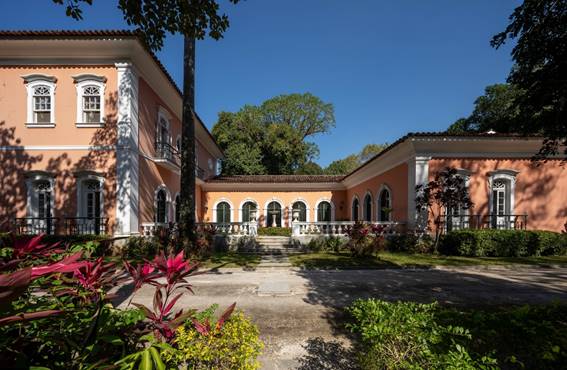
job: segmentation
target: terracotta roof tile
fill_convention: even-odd
[[[338,183],[345,177],[342,175],[336,176],[334,175],[236,175],[232,176],[217,176],[207,180],[210,183]]]

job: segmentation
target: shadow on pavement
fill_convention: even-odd
[[[356,362],[356,352],[350,348],[346,348],[340,341],[326,341],[319,337],[308,340],[304,347],[307,354],[298,359],[299,365],[296,369],[301,370],[354,370],[359,368]]]

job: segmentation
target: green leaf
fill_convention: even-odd
[[[153,346],[149,348],[149,352],[150,352],[154,362],[156,369],[161,370],[165,370],[165,365],[162,360],[160,354],[155,347],[153,347]]]
[[[141,353],[142,357],[140,364],[138,368],[140,370],[151,370],[153,369],[151,357],[149,350],[146,350]]]

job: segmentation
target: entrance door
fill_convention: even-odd
[[[508,207],[508,203],[506,193],[506,182],[501,180],[497,180],[493,182],[492,197],[492,228],[507,228],[506,215]]]
[[[267,209],[267,221],[266,226],[269,227],[281,227],[282,225],[282,210],[280,204],[274,201],[269,203]]]

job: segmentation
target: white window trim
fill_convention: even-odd
[[[259,203],[255,200],[251,198],[246,198],[240,203],[238,213],[239,211],[239,222],[250,222],[250,220],[243,221],[243,206],[248,202],[254,203],[256,206],[257,217],[259,218],[259,212],[261,211],[259,208]]]
[[[100,201],[101,209],[100,211],[101,217],[105,217],[104,214],[104,183],[105,179],[102,175],[92,172],[83,172],[76,174],[77,180],[77,214],[76,212],[77,217],[86,217],[86,211],[85,206],[82,199],[83,191],[83,182],[91,180],[98,181],[101,186],[101,197]]]
[[[26,127],[31,128],[50,128],[55,127],[55,92],[57,79],[53,76],[38,74],[28,74],[30,75],[21,76],[24,80],[27,92],[27,114]],[[50,123],[38,123],[34,122],[33,96],[34,88],[39,85],[45,85],[49,87],[50,91],[50,102],[51,106],[50,115]]]
[[[55,193],[55,177],[49,173],[36,171],[26,174],[26,178],[25,182],[27,191],[26,216],[29,217],[38,217],[38,209],[34,209],[32,204],[33,194],[33,188],[34,182],[39,181],[49,181],[51,188],[50,207],[51,213],[51,217],[53,217]]]
[[[75,82],[77,95],[76,118],[76,126],[82,128],[103,127],[105,122],[105,86],[106,78],[102,76],[98,76],[90,74],[83,74],[72,76]],[[99,87],[100,93],[100,122],[96,123],[89,123],[83,122],[83,91],[85,87],[92,85]]]
[[[160,132],[161,128],[161,124],[162,118],[166,123],[168,135],[167,141],[168,140],[167,144],[172,145],[171,121],[171,117],[167,111],[164,108],[160,107],[158,111],[158,119],[156,127],[155,139],[156,143],[161,137]]]
[[[219,204],[223,202],[226,202],[230,207],[229,219],[232,224],[233,220],[233,212],[234,208],[233,204],[229,199],[225,198],[220,198],[214,203],[213,210],[213,222],[217,223],[217,214],[216,210]]]
[[[489,203],[488,214],[492,214],[493,206],[492,192],[493,182],[499,179],[503,179],[509,181],[510,187],[509,192],[511,193],[508,195],[510,201],[509,206],[510,210],[506,213],[515,214],[515,195],[516,177],[519,172],[515,170],[506,169],[502,169],[489,172],[488,183],[488,197]]]
[[[170,212],[171,214],[171,194],[169,190],[165,184],[162,184],[158,186],[154,192],[154,199],[153,222],[158,224],[157,219],[157,197],[158,193],[160,190],[164,190],[166,195],[166,203],[165,218],[165,222],[163,223],[169,223],[172,218]]]
[[[334,222],[335,220],[335,207],[334,202],[333,202],[328,198],[321,198],[316,202],[314,210],[315,216],[314,215],[315,222],[319,222],[318,217],[318,210],[320,203],[325,202],[326,202],[330,203],[331,207],[331,222]]]
[[[389,222],[393,221],[393,216],[392,218],[393,210],[393,194],[391,188],[386,184],[382,184],[377,192],[376,201],[377,206],[376,219],[379,222],[387,222],[389,221],[381,220],[381,211],[383,207],[381,203],[381,195],[384,190],[388,191],[389,195],[389,200],[390,204],[389,206],[392,210],[392,212],[390,212],[390,218]]]

